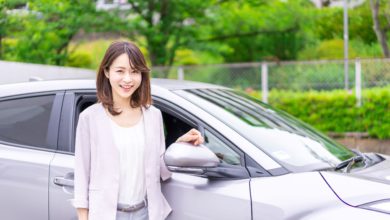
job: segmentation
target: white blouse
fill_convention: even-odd
[[[130,127],[121,127],[111,119],[111,125],[116,146],[119,150],[120,154],[120,172],[119,193],[118,202],[124,204],[133,205],[141,202],[145,198],[146,194],[144,163],[144,158],[145,138],[143,117],[134,125]]]

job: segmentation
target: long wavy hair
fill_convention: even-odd
[[[111,44],[107,50],[105,54],[98,70],[97,75],[96,85],[97,91],[98,101],[102,103],[105,108],[113,115],[119,115],[121,112],[114,109],[113,97],[112,90],[109,80],[105,75],[105,72],[108,72],[111,65],[116,58],[124,53],[128,55],[130,62],[130,66],[136,70],[141,72],[142,81],[140,85],[134,92],[131,97],[129,105],[133,108],[139,107],[143,107],[148,108],[152,103],[151,93],[150,76],[150,70],[147,66],[144,56],[138,47],[134,44],[130,42],[124,41],[116,41]]]

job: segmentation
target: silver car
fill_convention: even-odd
[[[390,157],[385,155],[352,151],[336,143],[307,125],[280,111],[234,90],[214,85],[181,81],[152,79],[153,104],[163,112],[167,149],[165,160],[173,174],[171,179],[163,183],[163,191],[173,209],[168,219],[192,220],[235,219],[243,220],[260,219],[390,219]],[[74,139],[78,116],[85,108],[97,101],[94,80],[64,80],[60,81],[42,81],[0,86],[0,220],[76,220],[76,212],[69,201],[73,196]],[[197,148],[172,142],[191,128],[198,128],[206,139],[204,145]]]

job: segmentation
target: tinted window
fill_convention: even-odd
[[[54,99],[55,95],[43,96],[16,99],[12,100],[0,101],[0,140],[3,141],[13,143],[38,147],[48,147],[48,127],[52,109]]]
[[[224,163],[232,165],[240,165],[240,155],[239,155],[227,146],[223,141],[218,138],[213,134],[207,130],[205,130],[204,137],[205,135],[205,140],[204,145],[212,151],[219,158],[221,163]]]
[[[164,132],[165,136],[166,146],[167,147],[176,141],[179,137],[187,132],[193,128],[193,127],[183,121],[175,116],[172,115],[163,111],[162,111],[164,127]]]

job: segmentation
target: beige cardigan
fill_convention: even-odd
[[[109,118],[102,104],[98,103],[89,107],[80,114],[76,133],[75,156],[75,185],[73,205],[77,208],[89,208],[89,220],[115,220],[119,186],[119,152],[114,143],[112,132],[109,122]],[[167,169],[164,162],[163,157],[165,150],[165,144],[163,130],[163,125],[161,112],[156,107],[142,108],[145,127],[145,171],[149,218],[151,220],[161,220],[166,218],[172,210],[161,192],[160,178],[165,181],[172,175]]]

